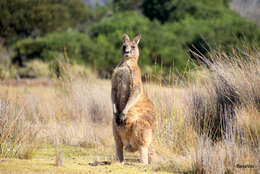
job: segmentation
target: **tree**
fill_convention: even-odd
[[[142,7],[144,15],[145,15],[152,20],[155,19],[156,19],[162,22],[163,23],[167,21],[170,15],[170,12],[174,10],[176,8],[170,5],[171,0],[144,0],[142,4]]]
[[[134,10],[139,10],[141,6],[142,2],[142,0],[113,0],[113,9],[116,11]]]
[[[164,23],[168,21],[178,21],[183,19],[187,17],[191,17],[200,19],[201,18],[209,18],[216,17],[222,14],[223,10],[224,9],[228,9],[226,5],[229,0],[218,0],[214,1],[202,0],[195,0],[197,1],[191,0],[143,0],[142,7],[144,15],[148,17],[152,20],[156,19]]]
[[[87,9],[82,1],[80,0],[24,0],[0,0],[0,36],[9,40],[17,40],[17,38],[24,38],[30,36],[36,36],[43,35],[50,32],[57,31],[63,31],[70,27],[74,28],[78,23],[91,18],[91,11]]]

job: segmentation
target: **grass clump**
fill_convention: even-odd
[[[0,156],[6,158],[10,158],[17,157],[27,159],[33,158],[32,157],[37,146],[34,141],[37,133],[37,127],[31,126],[32,122],[30,120],[26,119],[24,113],[24,109],[17,105],[15,105],[9,101],[4,99],[0,100],[1,111],[0,134],[1,134],[0,141]]]

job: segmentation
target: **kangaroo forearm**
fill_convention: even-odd
[[[128,102],[123,111],[124,114],[126,114],[131,107],[136,103],[139,97],[139,94],[138,96],[128,101]]]
[[[131,107],[137,102],[140,96],[141,91],[139,87],[137,90],[136,88],[136,91],[130,96],[128,101],[123,111],[124,114],[126,114]]]

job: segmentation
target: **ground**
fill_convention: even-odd
[[[62,173],[66,174],[73,173],[86,173],[90,174],[109,173],[118,173],[122,174],[127,173],[133,173],[137,174],[148,173],[158,173],[165,174],[170,172],[162,171],[156,171],[160,169],[152,165],[143,165],[138,163],[138,154],[126,154],[126,161],[123,165],[113,160],[114,158],[113,152],[103,149],[93,148],[95,149],[70,146],[62,146],[61,148],[64,154],[64,165],[59,167],[55,165],[56,161],[56,147],[47,145],[40,148],[35,152],[32,159],[19,159],[15,158],[11,159],[1,159],[0,164],[0,174],[18,174],[49,173]]]

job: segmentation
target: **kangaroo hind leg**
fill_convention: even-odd
[[[121,138],[118,133],[115,129],[116,128],[113,128],[114,140],[115,140],[116,148],[116,160],[120,160],[118,161],[123,162],[124,159],[123,154],[123,144]]]
[[[140,158],[140,162],[144,164],[148,164],[148,147],[144,146],[140,146],[139,148]]]

